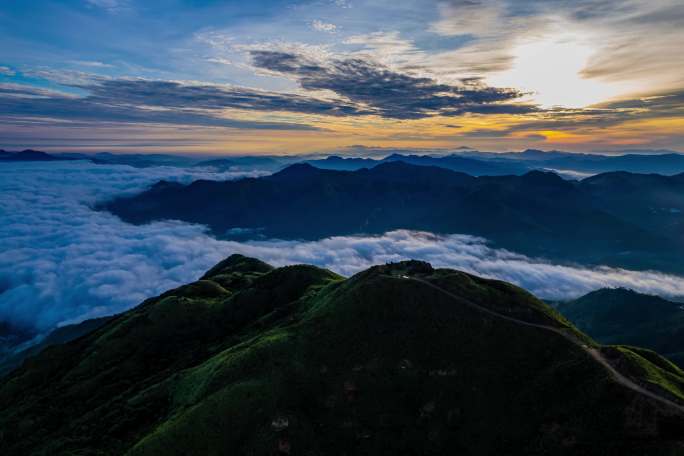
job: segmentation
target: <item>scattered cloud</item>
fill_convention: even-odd
[[[666,118],[679,118],[684,116],[684,90],[670,91],[602,103],[583,109],[574,109],[556,108],[538,111],[534,117],[526,119],[505,128],[472,130],[465,134],[472,137],[506,137],[513,133],[531,131],[542,131],[587,132],[591,134],[599,134],[602,129],[631,122],[635,122]]]
[[[337,27],[335,24],[324,22],[320,20],[316,19],[311,22],[311,26],[314,30],[322,32],[330,33],[334,33],[337,31]]]
[[[208,61],[208,62],[217,64],[226,65],[233,65],[236,63],[228,59],[220,57],[213,57],[206,60]]]
[[[337,116],[368,113],[362,109],[349,103],[326,100],[294,94],[288,94],[263,91],[240,87],[205,84],[194,84],[171,81],[157,81],[141,79],[103,80],[97,84],[83,87],[90,91],[91,100],[109,103],[116,101],[136,106],[150,106],[179,109],[188,108],[206,110],[237,109],[255,111],[285,111],[312,114],[320,114]]]
[[[414,71],[421,68],[421,62],[425,57],[425,52],[417,48],[413,41],[402,37],[399,31],[382,31],[355,35],[347,37],[342,43],[346,45],[357,46],[361,48],[350,53],[351,57],[375,61],[394,69],[397,71]],[[435,73],[425,68],[424,75],[430,75]]]
[[[0,102],[4,106],[0,117],[54,118],[99,122],[151,123],[210,126],[246,129],[291,130],[316,130],[316,127],[298,123],[235,119],[224,116],[223,110],[228,109],[267,111],[289,111],[313,114],[340,115],[357,111],[356,107],[294,95],[286,95],[239,88],[228,88],[215,85],[194,85],[168,81],[160,81],[93,78],[70,82],[72,86],[88,91],[88,95],[80,96],[15,84],[0,84]]]
[[[109,78],[88,72],[66,69],[42,68],[36,68],[24,71],[24,75],[32,78],[39,79],[65,86],[75,87],[91,85]]]
[[[478,82],[457,86],[440,84],[429,78],[412,76],[394,71],[388,68],[361,58],[338,59],[326,62],[321,62],[293,53],[262,50],[252,50],[251,54],[254,66],[295,78],[304,90],[316,91],[327,90],[362,106],[367,106],[380,116],[397,119],[417,119],[434,116],[453,116],[465,113],[522,113],[532,112],[537,109],[531,105],[509,103],[524,95],[515,89],[496,88],[485,86]]]
[[[86,0],[87,4],[94,7],[100,8],[109,12],[118,12],[129,8],[128,0]]]
[[[98,68],[111,68],[114,66],[113,65],[98,61],[79,60],[76,60],[69,62],[75,65],[87,67]]]
[[[641,1],[599,0],[553,0],[541,2],[534,0],[448,0],[439,3],[439,18],[430,25],[431,31],[446,36],[467,36],[470,40],[461,47],[431,56],[422,63],[433,68],[440,63],[444,69],[471,72],[481,76],[510,69],[516,59],[515,50],[520,44],[536,42],[566,33],[578,36],[591,48],[592,54],[581,73],[584,78],[615,82],[628,81],[636,83],[639,89],[671,89],[682,84],[681,71],[684,59],[678,45],[684,37],[681,21],[684,16],[684,4],[676,0]]]
[[[435,2],[409,0],[404,2],[324,0],[281,8],[231,2],[153,2],[146,4],[130,0],[83,0],[49,8],[38,5],[8,10],[3,38],[8,44],[0,74],[5,79],[20,68],[16,81],[37,87],[59,88],[67,94],[78,94],[80,108],[70,102],[41,100],[34,108],[22,106],[20,112],[31,112],[30,121],[87,122],[85,115],[92,109],[94,125],[104,121],[136,123],[155,122],[173,125],[219,125],[286,124],[273,129],[326,130],[326,138],[302,133],[296,141],[288,139],[289,153],[329,146],[333,142],[396,145],[402,147],[449,147],[458,135],[444,133],[442,116],[456,117],[462,131],[510,129],[510,134],[477,141],[476,146],[495,151],[526,147],[525,140],[545,136],[552,147],[586,151],[598,146],[681,147],[681,109],[673,95],[668,106],[650,97],[678,93],[684,88],[684,55],[682,51],[684,4],[679,0],[442,0]],[[68,70],[75,69],[119,75],[114,80],[129,81],[144,78],[150,91],[167,82],[189,105],[158,107],[152,92],[148,102],[132,105],[101,95],[93,107],[90,89],[74,87],[92,84],[93,74]],[[190,85],[196,91],[218,93],[216,107],[197,107],[188,94]],[[30,12],[38,23],[51,24],[40,37],[20,26],[22,10]],[[93,39],[74,41],[70,30],[78,29]],[[298,67],[276,68],[288,54]],[[641,101],[642,107],[627,107],[614,100]],[[2,109],[2,121],[29,115],[7,113]],[[412,134],[384,133],[409,126]],[[477,97],[494,94],[500,98],[485,100]],[[66,102],[63,118],[58,104]],[[108,88],[125,85],[114,81]],[[41,105],[48,111],[37,115]]]
[[[14,84],[0,84],[0,100],[4,105],[2,116],[119,122],[165,123],[251,129],[294,130],[312,130],[317,128],[306,124],[252,120],[236,120],[225,115],[226,110],[281,112],[339,117],[372,115],[392,119],[417,119],[435,116],[454,116],[466,113],[491,114],[519,114],[536,111],[535,106],[510,102],[523,95],[516,90],[488,87],[475,80],[467,80],[460,86],[439,84],[430,79],[403,74],[362,59],[333,60],[325,63],[304,55],[278,51],[250,50],[254,65],[265,70],[296,78],[301,87],[313,95],[264,91],[236,86],[190,82],[105,77],[78,71],[41,69],[28,72],[31,76],[45,79],[86,93],[77,95]],[[323,92],[332,92],[336,97],[324,96]]]
[[[12,76],[16,75],[16,72],[10,68],[6,66],[0,66],[0,75],[8,76]]]

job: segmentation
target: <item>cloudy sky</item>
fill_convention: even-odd
[[[338,149],[353,145],[433,149],[467,146],[490,150],[513,150],[527,147],[575,150],[609,150],[643,148],[684,149],[684,5],[681,0],[453,0],[449,1],[329,0],[299,1],[269,0],[233,1],[203,0],[3,0],[0,21],[0,148],[13,149],[28,147],[62,151],[166,151],[216,153],[300,153]]]

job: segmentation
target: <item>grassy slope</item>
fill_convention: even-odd
[[[0,385],[0,429],[4,429],[2,444],[16,454],[107,454],[156,455],[271,454],[289,444],[293,454],[439,454],[459,452],[469,454],[558,454],[663,453],[684,440],[680,430],[684,420],[613,381],[578,345],[545,330],[517,325],[455,302],[449,296],[417,280],[407,280],[401,276],[420,278],[496,311],[522,319],[563,328],[570,326],[540,301],[512,286],[414,262],[373,268],[344,281],[330,272],[306,266],[275,269],[243,257],[233,257],[201,280],[148,301],[85,338],[44,351]],[[667,370],[667,389],[681,395],[684,376],[652,356],[632,350],[639,358],[624,357],[621,368],[644,383]],[[634,420],[633,407],[648,411]],[[287,427],[277,427],[278,418],[287,420]]]

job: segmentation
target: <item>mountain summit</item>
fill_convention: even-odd
[[[599,346],[572,326],[548,306],[516,286],[414,261],[377,266],[345,279],[327,270],[305,265],[274,268],[258,260],[234,255],[215,266],[201,279],[148,300],[77,340],[48,348],[29,360],[0,383],[0,444],[3,454],[205,455],[210,454],[525,454],[673,454],[684,446],[684,373],[652,352],[632,348]]]

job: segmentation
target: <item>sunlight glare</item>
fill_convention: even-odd
[[[489,84],[501,87],[515,87],[531,94],[533,100],[546,108],[557,106],[572,108],[582,108],[609,99],[621,92],[619,86],[594,79],[584,79],[581,74],[593,52],[591,47],[572,37],[556,38],[548,38],[543,40],[525,43],[512,50],[515,57],[513,65],[509,70],[491,75],[488,79]]]

